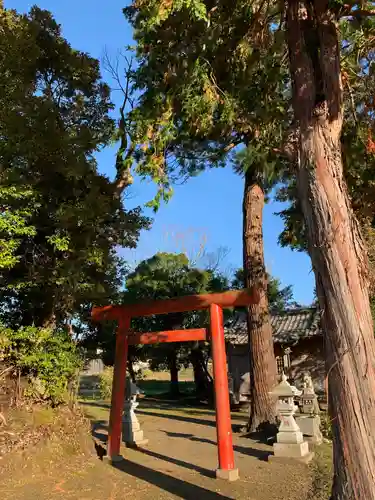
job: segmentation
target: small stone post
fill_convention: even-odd
[[[290,385],[284,373],[280,382],[270,394],[278,398],[276,409],[279,415],[281,422],[277,436],[277,442],[273,444],[274,454],[269,457],[269,460],[278,461],[286,461],[295,460],[307,463],[312,459],[313,455],[309,450],[309,446],[307,442],[303,440],[303,435],[294,418],[297,408],[294,403],[294,396],[298,396],[302,393]]]
[[[304,384],[301,399],[301,413],[296,418],[296,419],[301,431],[308,441],[316,445],[320,445],[323,441],[323,437],[320,430],[320,410],[318,401],[315,392],[312,380],[310,375],[306,373],[304,376]]]
[[[126,396],[124,406],[122,429],[122,437],[125,444],[129,447],[138,447],[145,446],[149,441],[143,437],[143,432],[141,429],[140,424],[135,413],[135,409],[138,407],[139,403],[136,401],[137,395],[141,393],[138,387],[127,376],[126,383]]]

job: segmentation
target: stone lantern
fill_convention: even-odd
[[[281,422],[277,436],[277,442],[273,444],[274,455],[269,457],[270,460],[295,460],[302,461],[306,463],[312,459],[313,455],[309,450],[308,442],[304,441],[302,432],[296,422],[294,415],[298,408],[294,402],[294,396],[301,396],[301,391],[290,385],[284,373],[280,382],[270,394],[278,399],[276,406],[276,410]]]
[[[299,426],[305,437],[306,435],[308,441],[318,445],[322,443],[323,439],[320,429],[320,410],[318,400],[314,388],[312,380],[310,375],[306,373],[304,376],[304,382],[301,399],[301,413],[296,418]]]
[[[138,407],[139,403],[136,401],[137,395],[141,394],[141,392],[137,385],[132,382],[128,376],[126,382],[126,389],[122,427],[122,434],[124,443],[129,447],[138,447],[145,446],[149,441],[143,437],[143,432],[141,429],[140,424],[135,413],[135,409]]]
[[[305,372],[303,380],[303,386],[302,395],[301,399],[302,413],[307,414],[316,415],[320,415],[320,410],[319,405],[316,394],[314,388],[311,376]]]

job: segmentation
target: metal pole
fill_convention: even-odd
[[[211,335],[214,378],[217,438],[219,467],[216,472],[216,478],[225,479],[231,481],[237,480],[239,476],[238,471],[234,465],[234,456],[232,438],[231,418],[227,369],[227,364],[224,335],[223,320],[223,313],[222,308],[215,304],[210,306],[210,313]]]
[[[117,461],[122,459],[120,453],[122,426],[122,418],[125,395],[126,379],[126,373],[128,349],[128,344],[127,333],[130,328],[130,317],[126,317],[120,319],[116,337],[116,345],[114,369],[112,387],[112,392],[109,427],[107,453],[108,457],[111,461]]]

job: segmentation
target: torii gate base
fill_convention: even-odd
[[[223,323],[223,307],[247,306],[259,300],[258,294],[246,290],[235,292],[225,292],[220,294],[198,295],[145,303],[140,303],[129,306],[108,306],[101,308],[94,308],[92,314],[94,320],[112,319],[118,321],[118,329],[116,339],[116,348],[112,392],[107,453],[109,460],[113,462],[122,460],[120,453],[123,408],[124,402],[128,345],[147,344],[164,342],[199,341],[207,339],[206,329],[167,331],[169,332],[155,332],[142,334],[135,334],[130,331],[131,318],[135,317],[186,311],[209,309],[210,313],[210,334],[213,361],[218,453],[218,461],[219,465],[216,474],[217,478],[233,481],[238,479],[239,475],[234,463],[227,367]]]

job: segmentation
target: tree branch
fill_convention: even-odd
[[[273,151],[274,153],[284,157],[292,163],[295,164],[297,160],[298,156],[299,136],[299,128],[293,123],[286,132],[285,137],[282,144],[280,148],[274,148]]]
[[[370,17],[375,16],[375,9],[363,9],[359,8],[354,10],[353,6],[346,4],[344,4],[344,8],[342,17],[354,17],[358,19],[365,17]]]
[[[133,59],[120,54],[125,62],[124,71],[124,78],[120,77],[119,62],[119,55],[116,59],[115,63],[112,62],[106,50],[103,59],[103,63],[105,68],[116,82],[123,95],[123,99],[119,110],[120,116],[117,130],[120,142],[119,148],[117,152],[115,165],[116,169],[116,176],[113,184],[115,196],[119,199],[126,188],[133,184],[133,177],[131,171],[131,160],[135,150],[135,145],[132,140],[130,131],[128,125],[127,108],[133,109],[135,103],[131,98],[131,88]]]
[[[9,367],[8,367],[1,372],[0,375],[0,379],[7,373],[13,369],[15,367],[11,366]]]

